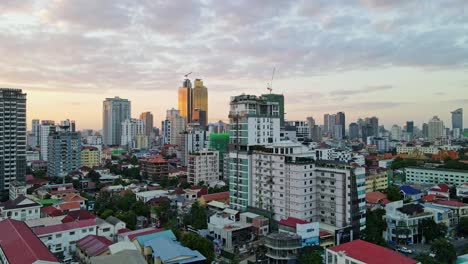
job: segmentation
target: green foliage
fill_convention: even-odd
[[[159,183],[162,188],[167,188],[169,185],[169,177],[167,176],[163,176],[160,181]]]
[[[183,189],[186,189],[191,187],[192,185],[191,184],[187,182],[182,182],[184,183],[181,183],[179,187]]]
[[[402,199],[403,199],[403,195],[400,192],[399,188],[395,186],[389,186],[387,190],[387,199],[389,199],[391,201],[398,201]]]
[[[100,218],[105,219],[108,217],[113,215],[114,213],[115,212],[111,209],[107,209],[105,210],[100,214]]]
[[[427,255],[419,255],[421,256],[417,256],[416,259],[418,261],[422,264],[438,264],[440,263],[433,258]]]
[[[100,179],[101,175],[99,173],[93,170],[92,170],[88,172],[87,177],[89,179],[97,184],[98,183],[100,183],[99,177]]]
[[[430,242],[438,238],[443,238],[447,232],[447,227],[445,224],[441,223],[437,224],[432,218],[430,219],[426,219],[422,220],[420,227],[422,231],[422,233],[428,242]]]
[[[122,175],[126,178],[132,179],[141,180],[140,169],[138,168],[131,168],[129,169],[123,169],[122,171]]]
[[[297,263],[300,264],[322,264],[322,258],[320,254],[323,252],[323,248],[319,246],[313,246],[309,247],[304,247],[300,252],[297,258]]]
[[[134,211],[127,211],[129,212],[124,212],[116,215],[116,217],[125,222],[128,228],[133,229],[135,228],[137,220],[137,216]]]
[[[138,165],[139,163],[139,161],[137,157],[136,156],[132,156],[132,158],[130,160],[130,164],[134,165]]]
[[[468,170],[468,164],[463,163],[456,160],[448,159],[449,160],[445,161],[443,165],[438,168],[442,168],[451,169],[464,170]]]
[[[207,213],[206,208],[201,205],[200,205],[198,201],[195,201],[192,205],[188,218],[188,223],[193,227],[198,230],[207,228]]]
[[[215,257],[214,251],[214,247],[213,243],[209,240],[196,234],[192,233],[184,233],[181,237],[180,241],[182,245],[187,247],[193,250],[198,250],[201,254],[207,258],[207,263],[211,263],[214,259]]]
[[[214,187],[210,187],[208,188],[208,192],[209,194],[216,193],[224,192],[229,191],[229,185],[224,185],[226,186],[217,187],[219,186]]]
[[[387,246],[387,244],[383,237],[383,232],[387,227],[386,223],[383,218],[385,214],[385,210],[381,209],[377,209],[372,211],[367,209],[366,216],[366,228],[364,236],[364,240],[379,245],[383,246]]]
[[[407,159],[397,158],[392,162],[391,167],[394,170],[417,165],[417,161],[415,160]]]
[[[44,199],[51,199],[51,196],[48,192],[44,197]]]
[[[438,238],[432,243],[431,250],[436,254],[435,258],[438,262],[439,263],[445,263],[449,264],[454,262],[457,256],[456,250],[454,246],[446,240],[442,238]]]
[[[175,218],[177,213],[176,212],[176,211],[171,209],[171,206],[169,201],[164,201],[160,203],[159,206],[153,207],[153,210],[157,216],[161,224],[162,225],[166,224],[169,220]]]
[[[45,171],[41,170],[37,170],[36,172],[35,170],[33,174],[35,178],[45,179],[49,179],[48,178]]]
[[[468,235],[468,217],[464,217],[460,218],[457,228],[458,234],[461,235],[465,236]]]

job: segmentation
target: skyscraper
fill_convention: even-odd
[[[185,124],[191,123],[192,119],[191,117],[193,109],[193,100],[192,85],[190,80],[189,79],[185,79],[183,83],[182,87],[179,88],[178,93],[178,108],[180,112],[180,114],[185,120]]]
[[[48,138],[50,134],[56,132],[57,128],[54,121],[52,120],[42,120],[41,123],[39,130],[39,136],[40,152],[40,156],[41,160],[46,161],[48,160]]]
[[[146,130],[145,132],[146,136],[150,137],[152,132],[153,132],[153,116],[151,112],[144,112],[140,114],[140,119],[144,121],[145,122]]]
[[[202,80],[200,79],[195,79],[194,83],[193,94],[193,102],[192,113],[197,109],[198,109],[205,112],[205,125],[203,126],[206,126],[206,122],[208,121],[208,92],[207,87],[205,87]]]
[[[34,135],[36,140],[35,145],[35,146],[39,146],[40,144],[40,120],[36,119],[34,119],[32,120],[32,124],[31,131],[33,135]]]
[[[451,112],[452,114],[452,130],[460,129],[459,133],[462,134],[463,132],[463,108],[459,108],[456,110]]]
[[[335,126],[338,125],[342,126],[341,127],[341,137],[344,138],[345,136],[345,113],[343,112],[338,112],[335,117]]]
[[[401,127],[395,124],[394,124],[391,129],[391,139],[394,140],[401,140],[402,136],[402,131]]]
[[[371,127],[372,129],[372,133],[369,135],[366,136],[379,136],[379,132],[378,134],[379,128],[379,122],[378,118],[374,116],[375,117],[365,118],[365,123]],[[371,130],[366,131],[369,133],[370,131]]]
[[[207,120],[206,111],[197,108],[193,110],[192,115],[192,123],[198,123],[199,125],[202,129],[206,129],[207,124]]]
[[[121,137],[122,122],[127,119],[131,117],[131,103],[129,100],[116,97],[113,98],[107,98],[103,103],[103,140],[105,145],[116,145],[120,144]]]
[[[444,133],[444,128],[443,121],[442,121],[436,116],[434,116],[428,123],[428,139],[430,142],[434,142],[437,138],[439,138],[443,137]]]
[[[350,140],[354,140],[359,138],[359,127],[357,123],[350,123],[349,126],[349,138]]]
[[[429,137],[428,136],[428,125],[427,123],[423,123],[422,126],[422,136],[425,138]]]
[[[9,190],[10,186],[15,180],[20,181],[25,181],[26,165],[26,94],[20,89],[0,88],[0,174],[0,191]]]
[[[332,114],[325,114],[324,117],[324,133],[331,134],[333,133],[336,121],[336,115]]]
[[[148,140],[146,134],[146,128],[145,121],[141,119],[139,119],[129,118],[122,122],[122,133],[120,146],[125,146],[130,149],[133,148],[147,148],[148,146]],[[137,138],[138,136],[142,136],[146,137],[146,145],[144,146],[140,146],[137,142]]]
[[[49,133],[48,140],[48,158],[47,165],[48,163],[47,173],[48,177],[60,177],[62,178],[66,176],[71,172],[78,171],[81,165],[81,139],[80,134],[76,132],[64,131]]]
[[[406,124],[406,132],[410,140],[412,140],[414,136],[414,122],[412,121],[407,121]]]
[[[169,126],[169,130],[168,134],[169,138],[167,141],[169,144],[176,145],[179,147],[183,147],[182,144],[182,137],[181,133],[185,130],[185,118],[181,116],[180,111],[173,108],[169,110],[167,110],[166,116],[166,120],[168,120]],[[166,131],[164,134],[166,135]]]

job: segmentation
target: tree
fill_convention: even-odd
[[[432,243],[431,250],[436,254],[435,259],[440,263],[445,263],[449,264],[454,262],[457,256],[456,250],[454,246],[446,240],[443,238],[438,238]]]
[[[416,259],[418,261],[422,264],[438,264],[440,263],[433,258],[427,255],[419,255],[421,256],[417,256]]]
[[[400,192],[399,188],[395,186],[389,186],[387,190],[387,199],[389,199],[391,201],[397,201],[403,199],[403,195]]]
[[[114,213],[114,211],[110,209],[106,209],[101,215],[100,213],[100,217],[103,219],[107,219],[108,217],[113,215]]]
[[[311,246],[307,247],[304,247],[300,252],[297,258],[297,263],[300,264],[322,264],[323,260],[320,254],[323,252],[323,248],[319,246]]]
[[[201,205],[200,205],[198,201],[195,201],[192,205],[191,210],[190,208],[189,221],[190,225],[196,229],[206,229],[207,227],[207,215],[206,208]]]
[[[162,176],[160,182],[161,183],[159,183],[162,188],[167,188],[169,184],[169,180],[168,176]]]
[[[214,246],[212,242],[206,238],[200,236],[194,233],[188,232],[190,233],[186,233],[182,234],[180,241],[182,245],[189,248],[193,250],[198,250],[201,254],[207,258],[207,263],[211,263],[214,259],[215,257],[214,250]]]
[[[445,224],[441,223],[437,224],[432,218],[430,219],[426,219],[422,220],[420,227],[422,231],[422,233],[428,242],[430,242],[438,238],[444,237],[447,231],[447,227]]]
[[[387,226],[382,216],[385,215],[385,210],[381,209],[371,211],[369,209],[366,213],[366,229],[364,235],[364,240],[368,241],[368,242],[383,246],[388,246],[382,235]]]
[[[139,163],[139,161],[137,157],[136,156],[132,156],[132,158],[130,160],[130,164],[134,165],[138,165]]]
[[[450,187],[449,191],[449,195],[450,199],[457,199],[456,186],[451,186],[453,187]]]
[[[461,218],[460,219],[457,228],[458,234],[464,236],[468,235],[468,217],[463,217]]]
[[[87,178],[96,183],[99,183],[100,182],[99,178],[100,180],[101,175],[97,172],[93,170],[90,170],[87,175]]]
[[[131,229],[134,229],[136,225],[137,219],[136,221],[137,216],[134,211],[130,211],[122,213],[121,213],[116,216],[118,218],[124,222],[125,222],[127,227]]]
[[[46,179],[48,178],[45,171],[41,170],[37,170],[36,172],[35,170],[33,174],[35,178]]]

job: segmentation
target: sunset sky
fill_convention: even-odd
[[[322,124],[324,113],[345,111],[347,124],[361,117],[376,115],[388,130],[392,124],[402,125],[407,120],[413,120],[419,126],[436,114],[451,128],[450,111],[461,107],[465,108],[464,123],[468,123],[468,0],[425,1],[407,0],[313,0],[296,1],[274,0],[199,1],[117,0],[59,0],[51,1],[17,0],[0,0],[0,87],[22,88],[28,95],[28,126],[32,118],[54,120],[75,119],[79,129],[87,128],[102,129],[102,101],[107,97],[119,96],[132,101],[132,116],[136,117],[143,111],[152,111],[155,116],[155,125],[159,127],[167,109],[177,106],[177,89],[182,83],[184,73],[193,72],[190,78],[202,78],[209,91],[210,121],[227,120],[229,97],[243,93],[259,94],[267,92],[266,85],[270,81],[272,69],[276,68],[272,92],[285,94],[287,119],[302,119],[312,115]]]

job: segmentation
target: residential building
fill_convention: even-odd
[[[197,108],[199,110],[196,118],[200,121],[202,119],[204,119],[204,122],[200,122],[201,126],[205,127],[208,120],[208,91],[206,86],[204,86],[203,81],[200,79],[195,79],[194,84],[194,88],[192,89],[193,97],[193,106],[191,110],[192,110],[193,113]],[[200,112],[204,112],[204,118],[200,118]],[[195,116],[193,116],[191,121],[192,123],[194,119],[195,121]]]
[[[190,154],[200,151],[205,148],[206,142],[206,131],[197,127],[193,128],[190,128],[179,135],[181,139],[181,145],[179,146],[182,165],[184,166],[188,166],[188,159]]]
[[[450,194],[450,189],[448,185],[447,184],[439,183],[441,184],[437,184],[428,190],[428,195],[434,195],[437,197],[442,197],[449,198]]]
[[[147,137],[151,137],[151,133],[153,132],[153,122],[154,118],[152,113],[150,112],[144,112],[140,114],[140,120],[143,120],[145,125],[145,134]]]
[[[91,264],[126,264],[130,263],[135,264],[146,264],[148,263],[140,252],[136,250],[130,250],[126,249],[128,250],[123,250],[111,255],[94,257],[90,258],[90,260]]]
[[[104,237],[93,235],[87,235],[81,239],[76,242],[76,256],[81,263],[86,264],[90,264],[91,262],[90,258],[93,257],[110,255],[109,247],[112,243],[111,241]]]
[[[31,220],[40,218],[40,209],[42,206],[41,204],[35,201],[28,198],[24,195],[19,195],[16,199],[7,201],[3,203],[0,203],[0,218],[3,219],[8,218],[16,220],[21,221]]]
[[[463,126],[463,111],[462,107],[451,112],[452,126],[453,133],[455,134],[457,133],[454,131],[458,131],[458,133],[460,136],[463,132],[464,127]]]
[[[60,262],[56,258],[31,230],[24,222],[11,219],[6,219],[0,222],[0,263],[8,264],[31,263],[36,263],[59,264]]]
[[[138,136],[142,136],[147,138],[146,133],[146,128],[145,121],[141,119],[138,119],[131,118],[124,120],[121,125],[121,138],[120,145],[129,148],[127,149],[140,148],[147,148],[148,144],[145,145],[147,146],[138,146],[137,138]],[[147,144],[148,140],[146,140]]]
[[[436,116],[434,116],[428,123],[428,140],[431,142],[437,141],[435,140],[441,138],[444,136],[444,126],[443,121],[442,121]]]
[[[81,239],[89,235],[95,235],[97,231],[97,225],[95,219],[87,219],[85,220],[80,220],[71,222],[52,225],[48,226],[38,227],[33,228],[33,231],[42,242],[50,249],[52,253],[56,254],[63,253],[65,257],[73,255],[76,249],[76,242]]]
[[[185,131],[185,123],[186,121],[184,117],[180,114],[179,110],[173,108],[169,110],[167,110],[166,116],[166,120],[168,120],[169,121],[167,129],[168,129],[168,133],[169,139],[167,140],[167,144],[170,144],[175,145],[179,147],[183,146],[181,142],[182,141],[181,137],[183,136],[179,135],[184,131]],[[166,131],[164,133],[166,136]]]
[[[319,239],[319,223],[317,222],[312,223],[292,217],[288,217],[287,219],[283,219],[279,221],[279,232],[283,232],[300,235],[301,239],[301,246],[303,247],[319,245],[320,244]]]
[[[280,128],[281,126],[281,128],[285,126],[285,110],[284,95],[282,94],[277,94],[269,93],[267,94],[263,94],[262,97],[265,98],[268,102],[277,103],[279,108]]]
[[[386,213],[384,217],[387,224],[387,228],[384,232],[384,239],[392,244],[411,244],[422,243],[423,239],[423,235],[418,225],[425,219],[433,219],[433,213],[425,211],[423,205],[412,203],[404,205],[402,200],[386,204],[385,209]]]
[[[32,122],[31,132],[34,137],[36,140],[33,145],[34,145],[34,148],[40,146],[40,120],[38,119],[33,119]]]
[[[192,111],[192,120],[191,124],[195,124],[199,126],[201,129],[206,130],[207,122],[206,116],[206,112],[203,110],[197,108]]]
[[[183,83],[182,85],[183,86],[178,89],[178,108],[180,112],[180,116],[184,118],[184,126],[191,122],[191,116],[193,109],[193,98],[192,85],[190,80],[186,78]]]
[[[367,127],[371,127],[369,128],[371,129],[366,131],[367,136],[379,136],[379,122],[378,118],[374,116],[375,117],[365,118],[365,124],[369,126]]]
[[[16,181],[24,182],[26,171],[26,94],[20,89],[0,88],[0,159],[0,191],[9,190],[10,184]]]
[[[387,190],[388,186],[388,176],[386,171],[384,170],[378,170],[380,171],[375,171],[369,172],[366,176],[365,185],[366,183],[366,193]]]
[[[407,121],[406,124],[406,132],[409,136],[409,139],[412,140],[414,136],[414,121]]]
[[[296,132],[296,137],[297,141],[302,142],[308,139],[309,137],[310,132],[308,122],[304,121],[286,121],[285,124],[287,126],[294,127],[294,128]]]
[[[378,137],[370,137],[370,142],[367,144],[376,146],[378,152],[385,153],[389,151],[389,145],[388,138]]]
[[[199,251],[195,250],[191,250],[190,248],[182,246],[180,243],[169,237],[165,236],[161,236],[145,242],[144,247],[145,256],[149,263],[172,264],[178,263],[191,264],[197,264],[206,263],[206,259]]]
[[[454,200],[436,200],[433,204],[438,206],[441,207],[451,209],[453,213],[453,219],[451,223],[452,226],[457,225],[461,217],[468,217],[468,204],[464,203]]]
[[[152,190],[150,191],[145,191],[139,192],[135,194],[136,198],[137,201],[141,201],[145,203],[152,199],[170,195],[168,194],[170,193],[166,190]]]
[[[427,123],[423,123],[422,126],[422,134],[423,138],[428,138],[429,130],[428,124]]]
[[[225,178],[224,171],[225,166],[228,166],[229,162],[227,159],[225,165],[225,157],[229,150],[229,133],[212,133],[210,134],[209,135],[209,148],[215,150],[219,151],[219,167],[220,179],[224,179]]]
[[[106,98],[103,102],[103,139],[105,145],[118,145],[121,143],[122,133],[122,122],[130,118],[131,118],[131,103],[129,100],[116,97],[113,98]]]
[[[40,136],[39,134],[40,154],[41,160],[46,161],[48,161],[48,139],[50,134],[56,132],[57,128],[54,121],[52,120],[42,120],[41,123],[39,130]]]
[[[67,176],[70,172],[78,171],[81,166],[81,138],[78,132],[56,132],[49,134],[48,147],[48,162],[47,175],[52,178],[53,177],[63,177]]]
[[[267,249],[266,255],[269,259],[269,263],[281,264],[286,263],[295,263],[298,255],[299,251],[302,247],[301,237],[297,234],[282,232],[275,232],[267,235],[264,240],[264,244]]]
[[[332,134],[333,132],[334,126],[336,122],[336,115],[332,114],[325,114],[324,117],[324,133],[327,134]]]
[[[153,157],[143,158],[139,159],[140,163],[140,168],[142,173],[147,174],[151,177],[160,177],[167,176],[169,172],[169,166],[168,161],[159,156],[157,156]]]
[[[341,138],[344,138],[346,134],[345,131],[346,127],[345,118],[345,113],[343,112],[338,112],[335,117],[335,126],[338,125],[340,126],[341,130]]]
[[[214,193],[210,194],[202,195],[198,200],[201,205],[204,205],[214,201],[226,204],[230,203],[229,202],[229,192],[222,192],[218,193]]]
[[[403,196],[403,199],[406,200],[417,201],[421,199],[423,194],[422,193],[420,190],[408,185],[402,185],[404,186],[400,186],[400,192]]]
[[[468,171],[438,168],[412,167],[406,167],[405,170],[406,178],[407,182],[419,184],[433,184],[444,183],[450,185],[459,185],[468,182]]]
[[[359,138],[359,127],[357,123],[350,123],[349,126],[349,139],[351,140],[355,140]]]
[[[468,198],[468,183],[465,182],[465,183],[458,185],[457,184],[456,191],[456,196],[464,199],[467,198]]]
[[[191,153],[188,159],[188,182],[196,185],[202,182],[207,185],[213,186],[219,182],[219,152],[215,150],[204,149],[197,152]]]
[[[82,166],[86,166],[90,168],[92,168],[101,164],[100,156],[100,152],[98,148],[97,147],[89,146],[84,146],[81,148],[81,152],[80,165]]]
[[[372,209],[384,208],[387,203],[391,202],[387,199],[387,195],[381,192],[377,191],[374,192],[367,192],[366,195],[366,207],[369,209],[374,210]]]
[[[229,165],[230,188],[231,196],[230,207],[245,210],[249,204],[252,195],[250,187],[253,180],[250,168],[252,162],[250,150],[255,146],[259,146],[280,141],[280,114],[278,102],[270,101],[266,98],[261,96],[259,97],[252,95],[239,95],[231,98],[229,115],[230,121],[229,127],[230,135],[230,142]]]
[[[391,139],[394,140],[398,140],[398,141],[402,139],[402,131],[401,127],[395,124],[395,125],[392,126],[391,131]]]
[[[401,264],[415,264],[419,263],[418,261],[403,255],[388,248],[384,247],[362,240],[355,240],[350,242],[326,249],[325,256],[325,264],[332,264],[355,263],[364,264],[392,264],[396,263]]]
[[[251,195],[251,205],[255,207],[269,211],[273,213],[273,218],[278,221],[288,217],[292,217],[310,222],[318,222],[339,228],[352,227],[355,237],[365,228],[365,169],[358,166],[336,161],[314,161],[314,155],[298,143],[286,142],[281,142],[265,146],[264,150],[253,151],[251,168],[253,177]]]

